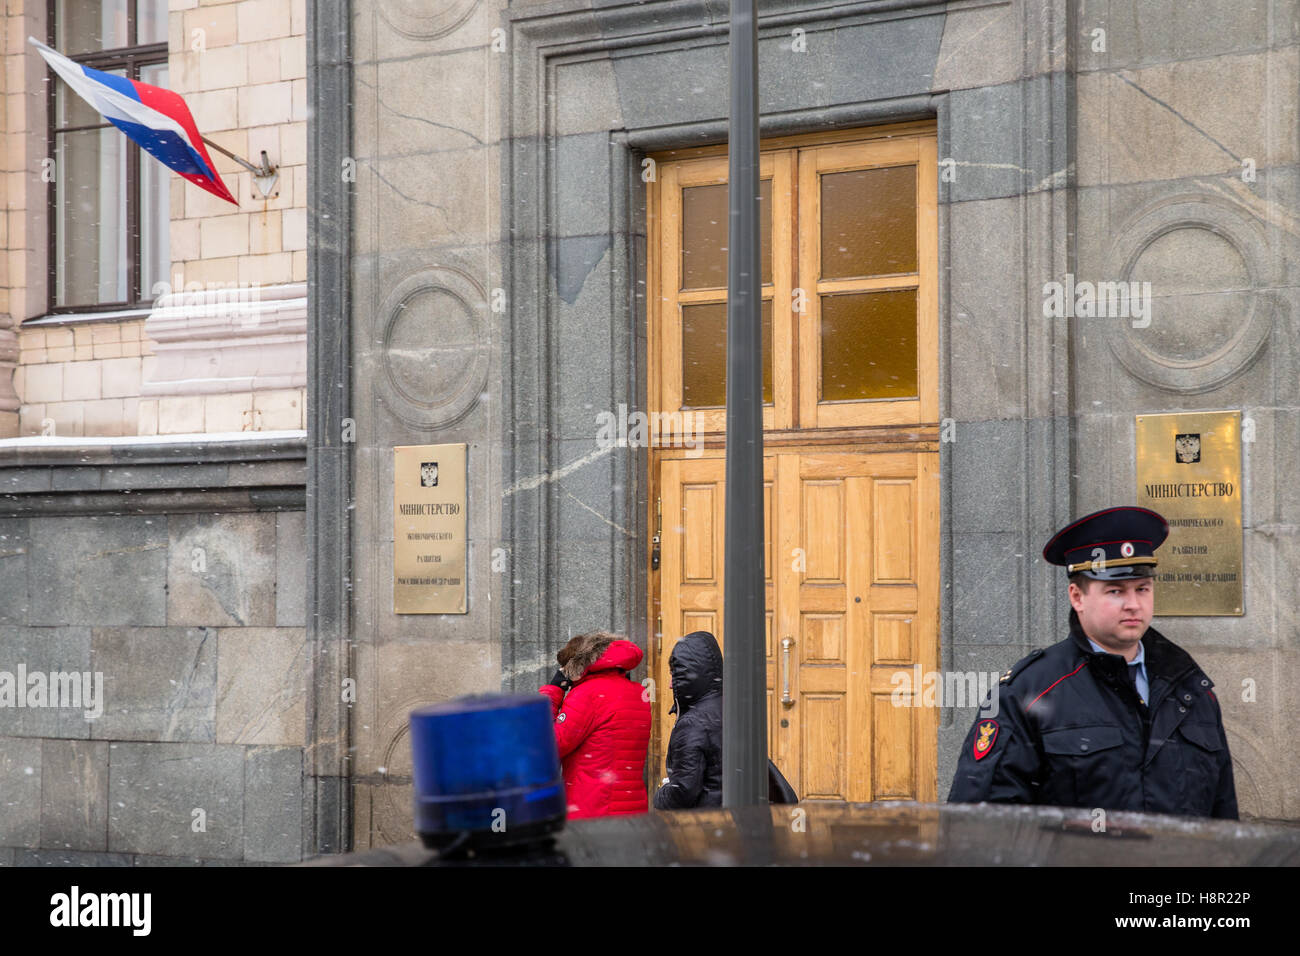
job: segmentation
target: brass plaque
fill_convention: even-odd
[[[420,445],[394,447],[394,614],[467,614],[467,444]]]
[[[1158,562],[1154,600],[1154,614],[1169,616],[1227,616],[1243,614],[1243,557],[1240,411],[1202,413],[1142,415],[1136,417],[1137,504],[1162,514],[1170,524],[1170,536],[1156,552]]]

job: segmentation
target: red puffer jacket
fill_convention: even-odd
[[[643,686],[624,675],[640,663],[644,652],[630,641],[621,639],[611,642],[598,658],[584,667],[581,661],[571,661],[567,669],[582,675],[565,696],[562,688],[549,684],[539,689],[551,700],[559,754],[561,758],[570,819],[648,812],[648,799],[643,777],[651,726],[651,704],[643,698]]]

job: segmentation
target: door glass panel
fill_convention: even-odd
[[[724,184],[687,187],[682,190],[682,289],[724,288],[727,284],[728,186]],[[772,180],[768,178],[760,181],[761,264],[763,284],[771,283],[771,198]]]
[[[916,290],[895,290],[882,292],[821,296],[821,401],[914,398],[917,394]]]
[[[820,178],[822,227],[821,278],[836,279],[917,272],[916,202],[916,167],[909,165],[823,174]]]
[[[682,408],[724,407],[726,398],[726,302],[682,306]],[[772,369],[772,336],[771,301],[762,301],[763,404],[770,405],[773,400]]]

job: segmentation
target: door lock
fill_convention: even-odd
[[[660,566],[661,551],[660,547],[662,528],[662,505],[661,498],[656,498],[656,525],[655,532],[652,538],[651,571],[657,571]]]

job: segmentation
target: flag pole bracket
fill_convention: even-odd
[[[272,194],[275,190],[279,179],[278,166],[270,163],[266,149],[261,151],[261,165],[257,166],[226,149],[207,137],[202,137],[203,141],[209,146],[232,159],[251,172],[256,187],[263,199],[274,198]]]

